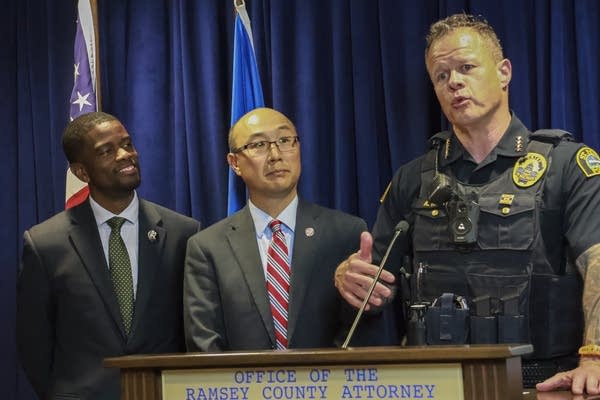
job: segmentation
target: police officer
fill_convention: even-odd
[[[567,132],[552,130],[530,132],[509,108],[508,91],[512,70],[511,62],[504,57],[499,40],[488,21],[460,13],[434,23],[427,38],[426,66],[442,109],[451,124],[451,129],[434,136],[428,153],[404,165],[396,172],[378,213],[372,234],[362,233],[360,250],[337,267],[335,284],[341,295],[356,308],[360,306],[397,223],[405,219],[411,226],[408,237],[412,269],[408,301],[432,301],[443,293],[450,292],[466,296],[470,303],[483,299],[489,302],[487,312],[497,330],[492,334],[498,342],[531,342],[534,346],[533,359],[524,360],[524,371],[529,363],[555,376],[537,385],[538,392],[568,387],[576,394],[598,394],[600,374],[600,235],[597,210],[600,204],[600,159],[593,149],[573,141]],[[367,308],[382,306],[393,295],[390,285],[377,284]],[[391,284],[396,280],[393,273],[384,270],[380,279]],[[397,270],[401,261],[397,259],[387,264]]]

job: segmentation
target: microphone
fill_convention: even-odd
[[[387,249],[370,286],[367,292],[367,294],[357,313],[349,332],[341,348],[346,350],[357,326],[363,314],[368,301],[372,294],[391,251],[397,238],[402,234],[407,232],[409,228],[408,221],[402,220],[394,227],[394,234],[387,248]]]

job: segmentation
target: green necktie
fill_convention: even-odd
[[[130,334],[134,308],[133,282],[132,277],[131,265],[127,249],[120,233],[121,227],[126,220],[120,217],[114,217],[106,222],[111,228],[111,232],[109,238],[109,244],[108,249],[110,274],[113,282],[113,286],[119,303],[121,316],[127,335]]]

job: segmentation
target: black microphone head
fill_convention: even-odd
[[[409,228],[409,224],[406,220],[402,220],[395,226],[394,230],[397,232],[399,231],[406,232],[407,232]]]

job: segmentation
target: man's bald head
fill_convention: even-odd
[[[247,138],[265,131],[277,129],[282,127],[286,127],[295,133],[296,131],[294,124],[286,116],[280,112],[270,108],[265,107],[252,110],[241,117],[232,127],[229,132],[228,140],[228,144],[231,152],[245,144],[239,138],[247,139]]]

